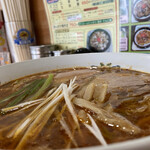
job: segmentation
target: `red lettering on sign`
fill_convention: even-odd
[[[85,1],[84,2],[83,0],[82,5],[88,4],[90,2],[87,0]]]
[[[92,8],[87,8],[83,10],[85,11],[89,11],[98,9],[98,7],[94,7]]]
[[[63,11],[59,10],[58,11],[54,11],[52,12],[53,14],[60,13]]]

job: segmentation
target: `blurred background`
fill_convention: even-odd
[[[36,59],[44,57],[50,57],[73,54],[84,53],[107,52],[118,52],[141,53],[150,53],[150,0],[104,0],[100,1],[74,0],[0,0],[0,66],[32,59]]]

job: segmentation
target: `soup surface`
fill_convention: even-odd
[[[121,67],[93,67],[89,68],[73,68],[57,70],[41,73],[15,80],[0,86],[0,149],[16,149],[20,150],[25,149],[37,149],[54,149],[87,147],[92,146],[103,145],[107,146],[109,144],[138,138],[150,135],[150,74],[119,68]]]

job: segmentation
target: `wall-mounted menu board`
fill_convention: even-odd
[[[150,53],[150,0],[120,0],[120,20],[121,26],[120,31],[121,29],[120,47],[120,51],[132,52],[149,53]]]
[[[63,49],[75,49],[83,47],[91,48],[94,50],[101,52],[117,52],[119,49],[119,1],[117,0],[43,0],[47,14],[48,19],[51,37],[51,43],[54,44],[60,45]]]

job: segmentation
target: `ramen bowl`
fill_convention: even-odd
[[[43,58],[36,60],[32,60],[19,63],[12,64],[0,67],[0,80],[1,84],[3,84],[12,80],[29,75],[35,74],[36,73],[43,72],[55,69],[65,68],[80,67],[82,66],[87,67],[94,66],[92,65],[99,66],[101,62],[102,63],[105,64],[112,63],[113,66],[119,65],[123,68],[131,69],[144,72],[150,73],[150,65],[149,67],[150,59],[150,55],[144,54],[139,54],[119,53],[92,53],[94,54],[89,54],[69,55],[57,57]],[[98,146],[86,148],[81,148],[83,149],[104,150],[114,150],[127,149],[134,150],[149,149],[150,137],[150,136],[147,136],[147,137],[135,139],[136,140],[130,140],[125,142],[121,142],[113,144],[111,144],[107,146]]]

